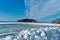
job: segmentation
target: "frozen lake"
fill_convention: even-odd
[[[26,23],[20,22],[0,22],[0,40],[60,40],[60,24],[56,24],[48,23],[30,23],[24,22]]]

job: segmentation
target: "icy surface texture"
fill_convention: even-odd
[[[60,28],[58,27],[47,27],[43,28],[34,28],[28,29],[24,29],[20,31],[16,34],[15,35],[11,34],[13,35],[8,35],[4,37],[0,38],[0,40],[60,40]]]

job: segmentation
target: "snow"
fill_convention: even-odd
[[[2,37],[0,40],[34,40],[32,39],[37,40],[49,40],[47,39],[52,40],[60,40],[59,36],[60,36],[59,32],[60,34],[59,28],[55,27],[48,27],[50,28],[46,27],[44,28],[35,28],[37,29],[33,28],[29,29],[24,29],[20,31],[16,34],[15,33],[15,38],[13,35],[9,35],[5,37]]]

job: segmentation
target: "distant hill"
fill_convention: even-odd
[[[20,19],[22,20],[17,20],[17,22],[38,22],[34,19]]]
[[[58,19],[52,21],[52,23],[60,24],[60,18],[56,18]]]

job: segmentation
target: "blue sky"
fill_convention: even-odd
[[[25,9],[25,3],[24,3],[24,0],[0,0],[0,21],[15,21],[19,19],[23,19],[23,18],[33,18],[39,20],[39,21],[51,21],[57,18],[60,18],[60,0],[40,0],[41,3],[37,3],[41,5],[38,5],[39,7],[37,9],[39,10],[35,10],[35,9],[33,9],[34,8],[34,6],[31,6],[32,9],[31,10],[34,10],[34,11],[31,11],[31,13],[29,14],[28,13],[25,13],[26,9]],[[31,0],[31,2],[33,5],[32,0]],[[36,1],[33,2],[35,3]],[[26,16],[27,14],[28,16]],[[36,11],[36,12],[35,11]]]
[[[0,21],[15,21],[19,19],[26,17],[25,16],[24,10],[25,10],[24,0],[0,0]]]

